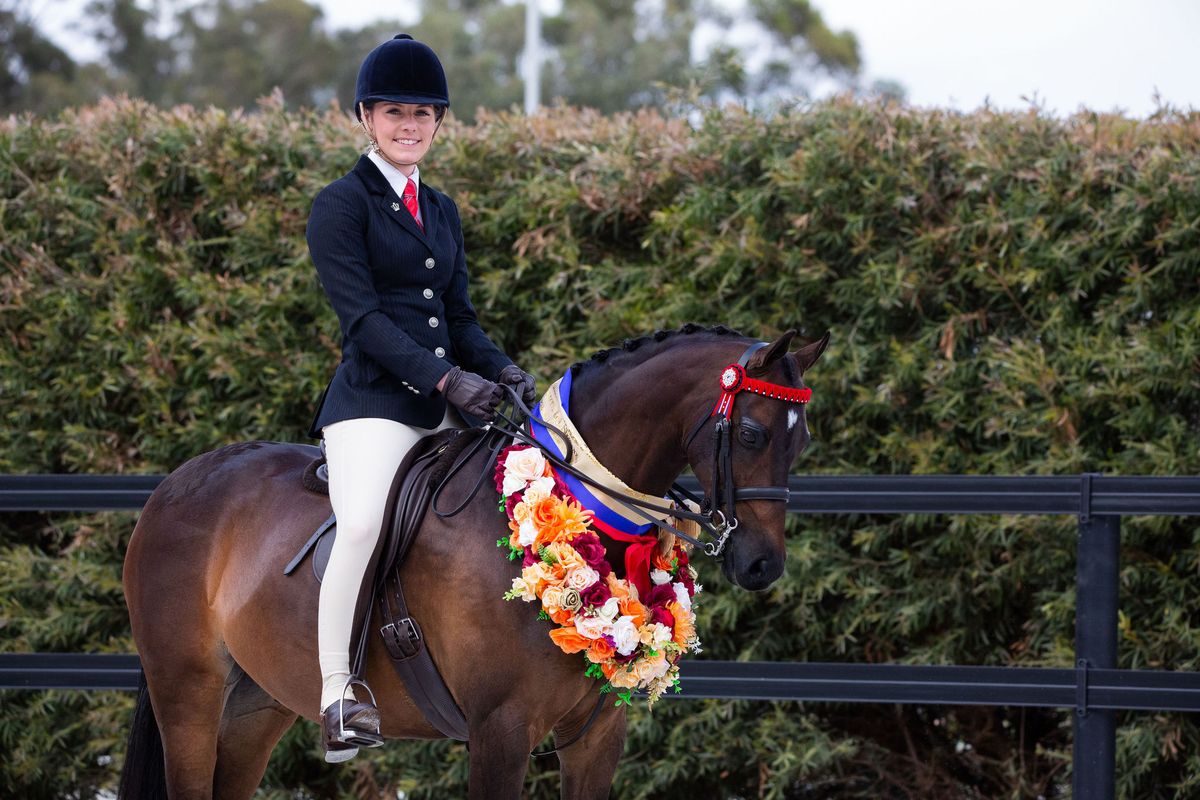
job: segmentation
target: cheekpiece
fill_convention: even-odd
[[[448,86],[444,70],[438,57],[429,46],[414,39],[408,33],[401,33],[372,50],[365,58],[358,73],[354,106],[356,116],[361,119],[360,103],[389,102],[449,106]]]

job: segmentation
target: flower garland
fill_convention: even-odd
[[[700,652],[691,597],[701,590],[689,565],[687,551],[672,535],[661,540],[651,560],[649,596],[640,598],[637,587],[628,579],[618,579],[607,559],[604,544],[590,528],[592,513],[582,507],[557,477],[539,448],[514,444],[499,453],[495,474],[501,509],[507,513],[511,535],[496,542],[508,552],[510,560],[523,559],[522,576],[515,578],[505,600],[541,601],[539,617],[557,624],[548,635],[565,654],[584,653],[587,664],[585,675],[606,681],[602,692],[617,690],[619,704],[630,705],[633,692],[646,689],[651,706],[668,687],[680,692],[677,662],[685,651]]]

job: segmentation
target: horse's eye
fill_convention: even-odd
[[[766,433],[758,425],[744,421],[738,425],[738,440],[745,447],[752,449],[757,449],[764,445],[766,440]]]

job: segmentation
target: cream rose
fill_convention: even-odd
[[[644,626],[640,629],[640,641],[644,644],[652,648],[657,649],[662,645],[672,640],[672,633],[671,629],[660,623],[652,623]]]
[[[634,663],[634,673],[638,678],[640,684],[648,684],[666,673],[670,666],[664,657],[649,659],[640,659]]]
[[[510,495],[525,489],[530,482],[545,475],[546,469],[546,461],[540,450],[531,447],[526,449],[510,451],[505,458],[504,467],[504,476],[502,487],[503,494]]]
[[[636,674],[632,669],[626,668],[618,668],[609,679],[610,683],[615,687],[620,688],[636,688],[639,684],[639,680]]]
[[[553,613],[561,607],[563,588],[559,586],[549,586],[543,591],[541,599],[543,606],[545,606],[548,613]]]
[[[525,490],[522,499],[522,503],[528,503],[531,508],[549,497],[554,486],[554,479],[551,477],[541,477],[533,480]]]
[[[576,630],[582,635],[592,639],[597,639],[610,632],[611,624],[609,621],[599,617],[589,617],[580,615],[576,617],[575,622]]]
[[[614,648],[622,655],[628,655],[636,649],[640,642],[639,629],[633,624],[631,616],[622,616],[613,623],[611,634],[614,641]]]
[[[671,575],[665,571],[660,569],[655,569],[650,572],[651,581],[656,585],[661,585],[667,583],[671,580]]]
[[[604,619],[610,623],[615,620],[619,612],[619,601],[614,597],[610,597],[600,608],[596,609],[596,615]]]
[[[528,602],[536,599],[533,587],[522,578],[518,577],[513,579],[511,588],[513,593],[520,597],[521,600]]]
[[[569,587],[581,592],[591,586],[599,580],[599,576],[598,572],[590,567],[584,566],[571,569],[567,574],[565,583]]]

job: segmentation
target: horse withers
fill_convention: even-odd
[[[187,461],[164,480],[145,505],[130,541],[124,568],[125,595],[145,678],[122,781],[124,799],[251,798],[277,741],[299,716],[317,722],[321,683],[316,638],[318,583],[308,569],[286,578],[282,568],[331,511],[326,497],[302,489],[302,477],[317,449],[297,444],[250,442],[228,446]],[[552,731],[557,742],[571,741],[592,716],[601,684],[584,674],[579,655],[568,656],[551,640],[534,604],[503,602],[521,566],[506,561],[495,544],[509,529],[492,493],[480,492],[457,517],[426,516],[401,572],[412,615],[421,622],[428,650],[469,725],[470,798],[517,798],[521,793],[530,752]],[[810,439],[803,407],[759,394],[741,394],[729,417],[735,432],[719,476],[718,437],[698,434],[721,421],[708,417],[722,394],[725,371],[756,344],[725,328],[687,327],[630,341],[573,367],[571,420],[600,463],[629,487],[661,497],[688,464],[703,485],[786,487],[791,464]],[[785,506],[779,495],[738,500],[736,527],[723,549],[722,571],[733,583],[753,591],[768,588],[783,571]],[[559,752],[564,799],[607,798],[625,738],[625,712],[608,704],[581,738]],[[441,734],[425,720],[393,670],[381,639],[371,636],[364,669],[380,708],[384,737],[440,739]],[[781,387],[803,387],[802,376],[822,354],[829,335],[789,353],[793,330],[745,358],[745,376]],[[487,456],[482,452],[445,487],[449,497],[466,497]]]

